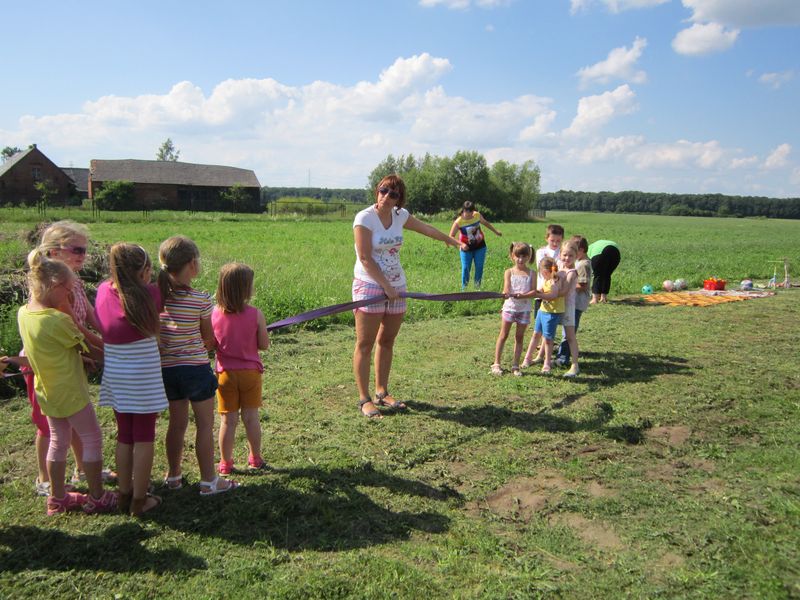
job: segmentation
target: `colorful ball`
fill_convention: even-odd
[[[653,287],[649,284],[645,284],[642,288],[641,290],[642,294],[652,294],[653,292]]]
[[[749,279],[746,279],[741,282],[740,287],[741,290],[752,290],[753,288],[753,281]]]
[[[674,285],[673,281],[669,280],[665,280],[662,285],[663,289],[668,292],[672,292],[674,289]]]
[[[682,290],[687,288],[687,284],[686,280],[682,278],[679,278],[674,281],[674,289],[681,290]]]

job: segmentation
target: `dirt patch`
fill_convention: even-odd
[[[671,574],[685,565],[686,561],[685,557],[673,552],[668,552],[657,559],[649,563],[648,570],[652,575],[655,580],[662,582],[668,579]]]
[[[661,442],[673,447],[681,446],[688,440],[692,433],[691,429],[686,426],[679,425],[675,426],[665,426],[653,428],[646,432],[646,439]]]
[[[609,551],[620,550],[624,548],[623,542],[610,526],[601,521],[591,520],[577,513],[562,513],[553,516],[549,521],[553,524],[565,525],[573,529],[578,538],[587,543],[600,549]]]
[[[486,472],[472,464],[460,461],[449,463],[447,467],[457,490],[462,493],[476,488],[479,483],[486,479]]]
[[[715,478],[710,478],[698,484],[694,485],[688,487],[689,491],[699,495],[700,494],[706,494],[723,495],[727,490],[727,486],[723,480]]]
[[[618,496],[618,491],[605,487],[597,481],[590,481],[587,486],[586,490],[589,495],[594,498],[612,498]]]
[[[535,477],[523,477],[512,480],[489,495],[482,501],[470,503],[466,506],[469,512],[479,512],[480,508],[487,509],[501,517],[528,522],[537,513],[542,511],[559,497],[562,491],[576,487],[574,483],[567,480],[557,473],[550,471],[543,471]]]

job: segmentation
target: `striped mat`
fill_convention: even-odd
[[[650,303],[677,306],[709,306],[729,302],[740,301],[755,298],[761,298],[775,295],[770,291],[746,291],[730,290],[720,291],[698,290],[696,291],[664,292],[659,292],[642,296],[643,300]]]

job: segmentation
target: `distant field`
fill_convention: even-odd
[[[354,254],[350,219],[323,221],[304,219],[272,219],[265,215],[197,214],[154,212],[146,222],[139,213],[103,213],[101,222],[90,222],[91,213],[74,210],[50,213],[49,220],[65,217],[88,222],[93,239],[106,245],[123,240],[140,243],[155,256],[160,241],[178,232],[192,237],[201,248],[204,271],[196,285],[213,292],[219,267],[229,260],[245,261],[256,269],[257,304],[271,321],[323,305],[349,301]],[[613,278],[612,295],[637,293],[646,282],[658,287],[664,279],[685,278],[692,287],[701,287],[703,279],[713,275],[737,283],[745,277],[766,281],[772,274],[775,260],[788,255],[800,278],[800,227],[796,221],[757,219],[732,219],[553,212],[548,214],[548,222],[562,223],[568,235],[581,233],[591,241],[602,238],[615,240],[621,246],[622,262]],[[458,252],[417,234],[409,233],[402,255],[411,291],[444,292],[460,289],[460,270]],[[524,240],[538,246],[544,243],[545,223],[497,223],[504,236],[500,239],[487,231],[489,250],[483,284],[484,290],[501,290],[503,271],[508,267],[507,246],[511,241]],[[6,266],[20,261],[27,249],[19,236],[37,223],[36,211],[1,209],[0,258]],[[496,303],[415,303],[410,306],[409,319],[486,313],[496,311]],[[325,322],[352,322],[352,315],[345,313]],[[442,231],[449,231],[451,221],[433,222]]]

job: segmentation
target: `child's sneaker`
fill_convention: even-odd
[[[89,493],[86,497],[86,502],[82,505],[83,511],[87,514],[95,514],[113,512],[117,510],[118,494],[106,489],[99,499],[93,498]]]
[[[563,356],[558,356],[555,361],[556,365],[561,367],[566,366],[568,361],[567,357]]]
[[[35,485],[35,490],[37,495],[45,497],[50,496],[51,487],[49,481],[41,481],[37,479]]]
[[[233,464],[233,460],[229,461],[220,460],[218,467],[218,474],[227,476],[231,474],[234,469]]]
[[[551,370],[551,366],[550,363],[544,363],[544,364],[541,370],[542,374],[550,374]]]
[[[522,373],[519,366],[517,365],[512,365],[512,372],[513,376],[519,377],[522,376]]]
[[[563,377],[568,378],[574,378],[578,376],[580,371],[578,366],[576,365],[572,365],[572,367],[565,373],[564,373]]]
[[[256,457],[250,456],[248,459],[248,468],[251,470],[269,470],[269,465],[260,457]]]
[[[47,515],[50,516],[61,513],[78,510],[87,502],[87,496],[83,494],[75,492],[67,492],[63,498],[56,498],[53,496],[49,496],[47,502]]]
[[[495,376],[501,376],[503,373],[502,369],[499,364],[493,364],[490,369],[490,373]]]

